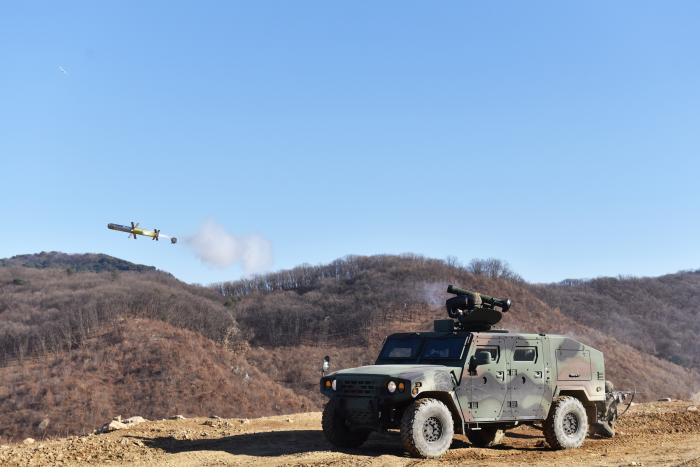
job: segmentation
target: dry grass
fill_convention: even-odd
[[[128,319],[116,324],[98,338],[89,339],[78,349],[24,364],[0,368],[0,432],[3,438],[40,437],[90,431],[119,414],[125,416],[140,415],[150,419],[180,414],[187,416],[214,414],[227,417],[248,417],[306,411],[316,407],[311,401],[274,382],[271,378],[247,362],[245,357],[193,332],[176,328],[163,322],[141,319]]]
[[[391,332],[431,329],[433,319],[444,318],[445,285],[449,283],[514,300],[514,305],[501,324],[514,331],[568,334],[605,352],[608,376],[620,388],[637,388],[645,400],[666,396],[684,398],[700,390],[699,374],[625,342],[617,328],[605,328],[580,316],[549,306],[539,288],[525,283],[500,265],[495,274],[442,261],[412,256],[351,257],[320,267],[305,266],[245,281],[205,288],[186,284],[158,271],[74,272],[56,268],[39,269],[10,265],[0,269],[0,438],[39,437],[89,431],[116,415],[158,418],[174,414],[246,417],[315,410],[324,402],[317,389],[322,356],[330,354],[334,369],[372,363],[385,336]],[[88,271],[94,266],[81,257],[81,269]]]

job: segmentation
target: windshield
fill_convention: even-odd
[[[462,360],[466,336],[427,337],[419,335],[395,335],[389,337],[386,341],[377,360],[376,364],[401,363],[447,363],[451,361],[457,361]]]
[[[465,337],[450,337],[446,338],[426,338],[421,355],[421,360],[457,360],[461,359],[464,346]]]
[[[386,342],[380,354],[379,359],[383,360],[388,359],[399,359],[410,360],[416,358],[423,339],[419,336],[411,336],[407,337],[390,337]]]

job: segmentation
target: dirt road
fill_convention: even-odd
[[[502,446],[490,449],[471,448],[463,436],[456,437],[451,450],[440,461],[411,459],[402,452],[397,433],[375,435],[360,449],[345,453],[331,451],[320,430],[320,413],[309,413],[249,420],[237,419],[198,418],[149,422],[107,434],[39,441],[29,445],[19,444],[0,447],[0,465],[145,465],[179,466],[202,465],[331,465],[338,466],[373,465],[391,466],[455,464],[476,465],[560,465],[567,464],[590,465],[669,465],[700,466],[700,411],[687,410],[695,403],[678,401],[661,403],[642,404],[632,407],[618,425],[618,435],[613,439],[588,439],[581,449],[566,451],[552,451],[547,448],[540,432],[524,426],[508,432]]]

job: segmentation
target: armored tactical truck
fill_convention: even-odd
[[[387,338],[375,364],[324,374],[320,382],[321,392],[329,398],[323,412],[322,425],[326,438],[338,448],[356,448],[366,441],[371,431],[398,429],[404,449],[415,457],[438,457],[447,451],[455,433],[464,434],[473,446],[485,447],[498,444],[505,430],[524,424],[542,427],[547,444],[555,450],[581,447],[587,433],[613,437],[618,398],[613,394],[611,383],[606,384],[603,353],[564,335],[517,333],[492,328],[511,307],[511,301],[488,296],[449,285],[447,292],[456,295],[445,302],[450,319],[434,321],[434,331],[392,334]]]

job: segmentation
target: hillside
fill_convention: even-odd
[[[690,368],[700,369],[700,341],[697,337],[700,333],[700,271],[688,271],[651,278],[601,278],[590,280],[571,280],[556,284],[533,286],[533,292],[550,305],[559,309],[566,315],[589,326],[609,334],[617,339],[639,350]]]
[[[324,354],[330,355],[335,368],[372,362],[385,335],[391,332],[415,329],[431,329],[433,319],[444,318],[445,284],[452,283],[489,294],[510,297],[514,304],[501,323],[503,328],[518,331],[555,333],[571,335],[605,352],[608,375],[621,388],[637,388],[641,399],[652,400],[661,396],[686,397],[700,390],[700,376],[694,371],[619,341],[608,329],[591,327],[585,319],[578,320],[547,303],[534,293],[535,289],[498,262],[474,262],[465,268],[439,260],[406,255],[395,256],[348,257],[323,266],[304,266],[243,281],[219,284],[214,288],[230,299],[242,333],[253,345],[249,358],[276,378],[280,383],[289,384],[298,392],[321,403],[315,384],[318,364]],[[313,362],[304,365],[298,360],[302,354]]]
[[[88,432],[119,413],[125,416],[136,414],[149,418],[160,418],[176,414],[186,415],[213,414],[228,417],[246,417],[305,411],[316,407],[312,402],[277,384],[237,354],[194,332],[176,328],[166,323],[144,319],[123,319],[111,326],[102,328],[99,335],[88,339],[71,352],[63,352],[19,366],[0,367],[0,431],[4,438],[20,438],[30,435],[37,437]]]
[[[605,351],[609,377],[621,388],[638,388],[641,400],[667,396],[685,398],[700,390],[699,374],[619,339],[610,329],[598,328],[549,303],[538,286],[529,285],[499,262],[475,262],[464,268],[452,262],[413,256],[346,257],[323,266],[304,266],[247,280],[202,287],[182,283],[168,274],[150,269],[92,272],[84,256],[65,255],[57,265],[40,268],[11,265],[0,269],[0,440],[86,432],[116,414],[159,418],[174,414],[246,417],[320,409],[323,399],[317,391],[321,357],[331,355],[333,369],[372,362],[385,335],[393,331],[432,328],[432,320],[444,317],[445,284],[450,283],[513,299],[514,305],[501,324],[507,329],[570,334]],[[26,264],[42,263],[25,255]],[[89,268],[79,272],[79,262]]]
[[[83,433],[115,415],[136,413],[155,418],[180,413],[188,415],[216,413],[225,416],[249,416],[277,414],[316,408],[310,401],[279,385],[247,362],[240,349],[248,345],[240,339],[238,326],[220,296],[208,289],[185,284],[164,273],[151,271],[67,272],[63,263],[59,268],[36,269],[16,266],[0,268],[0,440]],[[266,389],[263,397],[259,391],[260,386]]]
[[[216,341],[221,341],[225,336],[238,332],[235,321],[216,295],[205,288],[187,285],[164,273],[151,271],[143,272],[75,272],[53,268],[39,269],[20,267],[0,268],[0,362],[75,349],[87,338],[99,332],[101,327],[121,317],[139,317],[160,320],[178,327],[195,331]]]
[[[68,270],[72,272],[83,271],[99,272],[112,271],[155,271],[156,267],[137,264],[107,255],[103,254],[69,254],[58,252],[42,252],[37,254],[18,255],[5,259],[0,259],[0,267],[27,267],[43,269],[46,268],[59,268]]]

